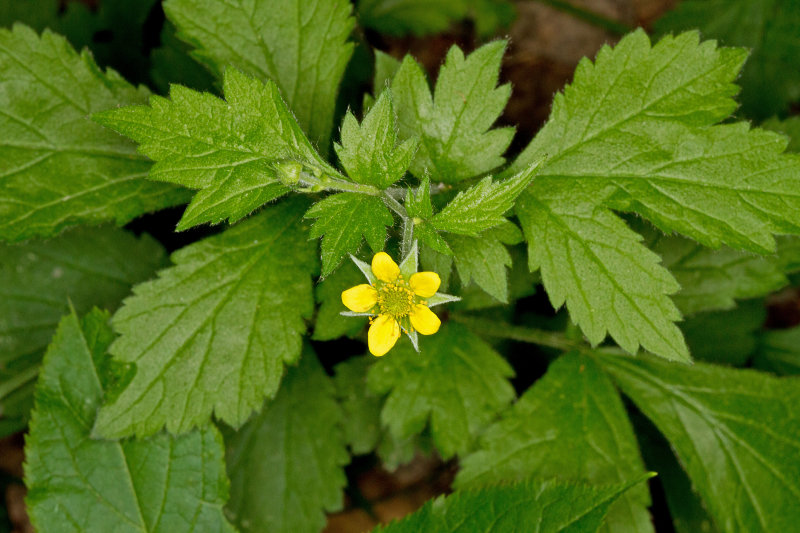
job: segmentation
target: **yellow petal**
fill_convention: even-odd
[[[373,274],[380,280],[384,282],[390,283],[395,281],[399,275],[400,271],[398,266],[386,252],[378,252],[373,258],[371,266]]]
[[[369,351],[375,356],[381,356],[387,353],[393,347],[400,336],[400,327],[397,321],[389,315],[381,315],[374,320],[368,331],[368,341]]]
[[[375,288],[368,284],[360,284],[342,292],[341,296],[343,304],[349,309],[354,312],[368,312],[377,302],[377,292]]]
[[[409,282],[411,288],[415,294],[421,297],[426,298],[432,297],[438,290],[441,284],[441,280],[438,274],[434,272],[419,272],[414,274],[410,277]]]
[[[429,335],[436,333],[439,329],[441,322],[437,315],[431,311],[428,307],[422,304],[416,304],[413,308],[409,316],[412,325],[420,334]]]

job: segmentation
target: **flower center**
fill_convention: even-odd
[[[380,308],[381,314],[387,314],[396,319],[407,316],[410,312],[414,303],[414,293],[407,286],[393,283],[387,283],[378,290],[378,304]]]

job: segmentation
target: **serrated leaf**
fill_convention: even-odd
[[[326,525],[324,512],[341,510],[343,497],[342,490],[346,483],[343,466],[350,460],[341,432],[342,412],[334,396],[333,384],[310,348],[306,348],[297,367],[290,369],[276,397],[267,403],[260,413],[227,439],[228,447],[227,461],[231,482],[231,499],[227,508],[241,532],[316,533]]]
[[[742,46],[752,50],[741,76],[743,112],[749,116],[756,118],[764,118],[785,111],[790,103],[800,100],[800,43],[797,39],[797,29],[800,24],[800,4],[792,0],[688,0],[680,3],[674,11],[668,13],[656,23],[656,27],[659,32],[681,31],[698,28],[706,38],[719,39],[722,44],[729,46]]]
[[[448,235],[447,241],[453,252],[456,269],[463,286],[468,286],[473,282],[494,298],[504,303],[508,303],[508,281],[507,268],[512,266],[512,259],[507,249],[500,240],[495,230],[491,228],[478,237],[472,237],[455,234]]]
[[[100,409],[94,434],[110,437],[153,434],[165,426],[171,433],[183,433],[196,426],[207,424],[213,414],[230,425],[239,426],[277,390],[286,364],[295,363],[300,355],[301,338],[313,309],[311,278],[317,267],[315,247],[310,244],[301,218],[308,205],[302,198],[282,202],[222,233],[183,248],[172,255],[173,266],[160,272],[159,279],[135,286],[134,294],[114,316],[114,327],[121,335],[109,349],[117,361],[137,364],[137,371],[132,381],[115,400]]]
[[[342,302],[341,294],[345,290],[364,282],[364,276],[358,268],[351,261],[347,261],[315,287],[315,299],[320,305],[315,319],[312,339],[320,341],[333,340],[343,336],[351,337],[357,335],[363,328],[367,321],[366,317],[357,317],[343,316],[339,313],[347,311]]]
[[[408,139],[397,145],[397,128],[390,89],[381,93],[376,102],[370,109],[360,125],[352,112],[348,111],[343,120],[341,131],[341,142],[334,145],[338,156],[350,179],[358,183],[373,185],[381,189],[387,188],[403,177],[417,151],[417,139]]]
[[[512,484],[495,486],[474,490],[461,490],[449,496],[430,500],[418,511],[385,527],[377,527],[373,533],[414,533],[424,531],[443,533],[463,531],[501,531],[509,533],[525,533],[533,531],[539,533],[593,533],[598,530],[609,507],[621,494],[644,479],[640,479],[619,485],[599,486],[560,482],[556,480],[529,480]]]
[[[380,419],[395,438],[402,440],[421,433],[430,420],[431,433],[436,447],[444,458],[466,452],[471,446],[476,436],[514,397],[514,391],[507,379],[513,376],[513,371],[506,361],[489,346],[461,325],[445,322],[437,334],[429,337],[420,336],[420,354],[407,343],[397,346],[388,356],[378,360],[371,368],[368,375],[368,385],[376,394],[388,394]]]
[[[362,235],[373,251],[377,252],[383,249],[386,236],[386,227],[392,227],[394,220],[391,213],[379,197],[355,193],[339,193],[327,197],[313,205],[306,214],[306,218],[316,219],[310,233],[311,238],[322,237],[321,251],[322,267],[322,277],[328,276],[350,254],[355,254],[361,245]]]
[[[800,402],[800,381],[792,378],[775,378],[753,370],[729,369],[698,363],[692,366],[674,365],[643,356],[636,358],[605,356],[601,362],[624,392],[667,438],[721,532],[791,531],[800,519],[800,463],[796,459],[800,454],[800,415],[796,407]]]
[[[781,375],[800,375],[800,326],[784,330],[767,330],[760,337],[754,363],[755,367]]]
[[[228,485],[224,468],[222,439],[213,426],[177,438],[163,434],[144,440],[105,441],[91,439],[90,433],[95,414],[102,401],[110,365],[104,352],[113,338],[106,313],[95,310],[80,321],[74,313],[63,319],[44,359],[36,393],[36,403],[26,444],[25,481],[29,491],[26,501],[31,520],[37,530],[53,532],[96,531],[115,531],[120,533],[214,531],[233,533],[233,529],[224,518],[222,507],[227,497]]]
[[[156,162],[149,174],[150,179],[181,184],[199,191],[187,208],[178,226],[179,230],[208,222],[237,221],[264,204],[286,193],[288,189],[282,182],[280,164],[287,161],[308,166],[321,172],[337,174],[315,151],[281,98],[278,88],[272,81],[262,83],[230,67],[225,73],[223,84],[225,100],[176,85],[171,86],[170,99],[152,95],[149,106],[132,106],[96,114],[97,121],[139,142],[139,150]]]
[[[672,299],[684,315],[690,315],[706,311],[731,309],[736,305],[735,301],[765,296],[788,285],[789,281],[786,275],[800,269],[800,238],[786,236],[778,237],[776,253],[764,256],[724,247],[714,251],[688,239],[673,235],[667,236],[644,226],[636,228],[644,235],[649,247],[663,259],[663,264],[673,275],[682,288]]]
[[[391,82],[397,71],[400,68],[401,62],[392,56],[379,50],[375,49],[374,52],[375,58],[373,84],[373,93],[374,97],[378,97],[384,90],[391,85]]]
[[[714,42],[700,43],[697,32],[666,37],[653,47],[642,30],[624,37],[614,49],[604,47],[594,63],[581,61],[572,84],[556,97],[549,122],[513,164],[509,173],[547,156],[532,185],[518,198],[517,211],[531,247],[531,267],[542,267],[542,278],[556,308],[565,302],[573,318],[593,343],[601,342],[607,331],[626,350],[633,351],[640,345],[656,354],[675,359],[687,359],[686,348],[674,323],[679,315],[667,296],[677,289],[676,283],[609,209],[637,212],[665,231],[676,231],[713,248],[723,244],[762,253],[775,249],[773,234],[800,232],[800,157],[781,154],[786,140],[764,130],[749,130],[747,123],[714,125],[736,109],[734,80],[746,55],[745,50],[717,48]]]
[[[733,366],[743,366],[755,352],[758,344],[758,335],[766,319],[765,302],[761,299],[741,301],[735,309],[723,311],[700,313],[689,318],[682,323],[681,327],[692,355],[696,359]]]
[[[0,411],[3,419],[0,434],[6,434],[24,427],[33,401],[33,387],[41,357],[62,317],[70,311],[70,305],[79,313],[86,313],[94,306],[115,310],[133,285],[154,275],[154,271],[167,263],[166,253],[158,242],[146,235],[137,238],[127,231],[113,227],[106,226],[98,228],[76,228],[48,241],[35,240],[15,245],[0,244],[0,367]]]
[[[431,225],[438,230],[465,235],[478,236],[481,232],[499,225],[506,221],[504,214],[512,208],[517,197],[533,180],[536,170],[535,164],[514,176],[494,183],[490,177],[483,178],[477,185],[461,192],[430,220]]]
[[[354,26],[350,2],[346,0],[280,0],[269,2],[254,2],[250,0],[166,0],[163,5],[167,17],[179,30],[178,35],[196,48],[193,55],[219,76],[231,66],[256,77],[263,82],[270,80],[276,83],[302,128],[323,153],[328,149],[338,88],[353,49],[353,44],[346,41]]]
[[[558,358],[548,369],[546,375],[532,386],[503,417],[484,432],[476,451],[461,460],[461,468],[455,482],[456,488],[475,487],[497,482],[533,477],[539,479],[557,477],[604,485],[623,482],[646,473],[637,442],[620,397],[609,379],[591,357],[575,354],[568,354]],[[625,493],[610,509],[603,531],[640,533],[654,531],[647,508],[651,502],[645,486],[638,486]]]
[[[497,41],[480,47],[466,58],[457,46],[451,48],[439,73],[434,94],[431,95],[425,75],[420,65],[409,56],[404,59],[392,82],[392,90],[401,138],[418,137],[420,141],[419,150],[410,169],[418,178],[428,174],[432,180],[453,183],[486,173],[506,162],[502,155],[513,138],[513,128],[490,129],[503,110],[510,95],[510,85],[497,86],[500,66],[506,45],[505,41]]]
[[[141,102],[147,97],[147,90],[134,88],[113,71],[101,72],[87,51],[80,55],[61,37],[47,30],[40,36],[25,26],[17,25],[11,30],[0,29],[0,91],[5,95],[0,116],[0,240],[17,241],[37,236],[52,236],[71,225],[114,221],[121,225],[137,216],[185,201],[187,192],[174,187],[145,181],[150,163],[136,154],[133,144],[91,122],[88,115],[120,105]]]

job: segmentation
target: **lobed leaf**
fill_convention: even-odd
[[[119,370],[110,365],[105,351],[113,337],[106,313],[94,310],[81,321],[73,312],[62,320],[44,359],[37,387],[35,406],[26,445],[25,481],[29,491],[26,501],[31,520],[37,530],[52,532],[111,531],[122,533],[162,532],[171,533],[198,531],[234,533],[233,529],[223,516],[222,507],[228,495],[228,481],[225,475],[222,438],[213,427],[174,437],[162,434],[143,440],[104,441],[91,438],[90,434],[95,415],[111,382]]]
[[[136,364],[137,371],[129,385],[101,409],[94,430],[96,435],[114,438],[133,434],[140,436],[153,434],[165,426],[171,433],[184,433],[194,427],[208,424],[212,415],[233,426],[239,426],[277,390],[286,364],[295,363],[300,355],[301,339],[313,309],[311,277],[317,268],[315,247],[311,246],[300,220],[308,205],[301,197],[281,203],[220,234],[188,246],[172,255],[173,266],[160,272],[158,279],[136,286],[133,295],[114,316],[114,327],[121,335],[109,349],[117,361]]]

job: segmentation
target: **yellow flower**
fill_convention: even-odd
[[[399,266],[386,252],[380,252],[374,255],[370,266],[353,257],[352,259],[367,277],[369,284],[360,284],[342,292],[342,302],[353,313],[342,313],[351,316],[371,316],[368,334],[368,344],[370,352],[376,356],[382,356],[394,346],[403,331],[408,335],[416,349],[418,349],[417,334],[430,335],[438,331],[441,321],[429,307],[442,303],[458,300],[458,298],[437,292],[441,282],[439,275],[434,272],[417,272],[417,248],[415,243],[412,250]]]

